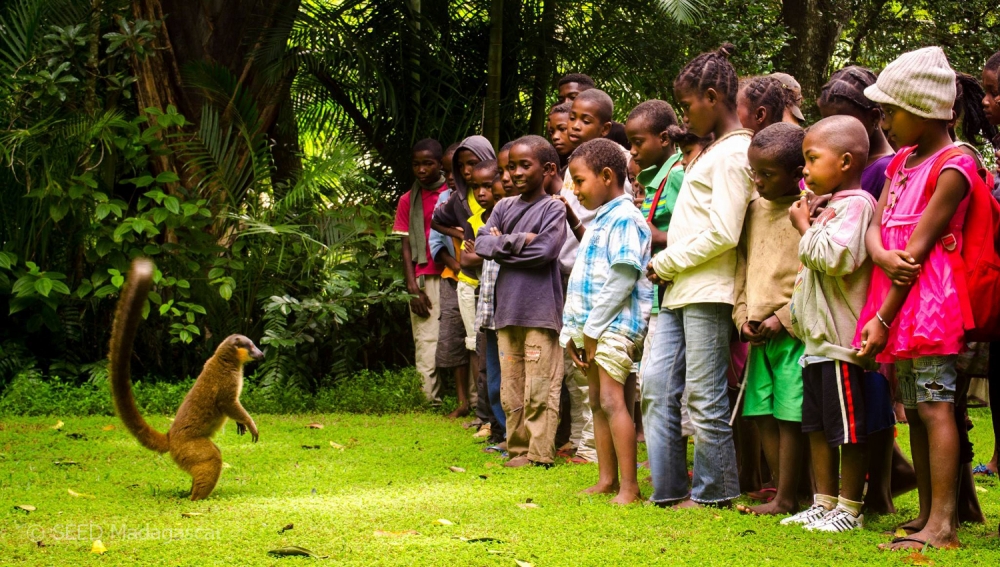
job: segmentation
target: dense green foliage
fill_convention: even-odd
[[[410,183],[409,146],[420,137],[433,136],[447,144],[481,131],[486,107],[490,30],[502,25],[499,101],[501,141],[542,129],[557,78],[567,72],[587,72],[614,97],[618,121],[639,101],[653,97],[671,100],[672,79],[690,56],[730,40],[739,48],[733,62],[744,75],[788,67],[786,46],[808,51],[781,21],[783,6],[808,3],[797,0],[505,0],[500,21],[490,19],[490,2],[463,0],[301,0],[233,0],[251,16],[239,21],[226,11],[194,17],[173,0],[133,3],[123,0],[11,0],[0,6],[0,311],[0,390],[26,366],[73,385],[100,376],[115,300],[131,258],[143,253],[158,262],[157,282],[136,345],[135,374],[148,380],[180,381],[195,375],[221,338],[238,331],[258,341],[268,355],[248,379],[252,384],[314,393],[361,369],[398,368],[412,355],[397,241],[388,234],[396,199]],[[957,69],[978,75],[981,64],[1000,44],[996,4],[985,0],[853,0],[842,4],[841,38],[829,60],[827,72],[850,62],[878,68],[906,49],[934,43],[944,46]],[[241,58],[200,55],[215,41]],[[143,11],[161,4],[166,13]]]

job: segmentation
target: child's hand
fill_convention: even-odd
[[[740,333],[744,341],[755,344],[760,341],[756,331],[753,325],[749,322],[743,324],[742,328],[740,329]]]
[[[894,284],[907,287],[913,284],[920,271],[921,265],[916,263],[914,257],[904,250],[887,250],[883,253],[873,257],[873,261],[878,265]]]
[[[766,340],[770,339],[777,335],[783,330],[783,326],[780,320],[774,315],[772,315],[759,324],[757,328],[757,334],[762,344]]]
[[[815,220],[825,209],[832,197],[832,194],[828,195],[818,196],[809,192],[807,198],[809,205],[810,220]]]
[[[415,297],[410,302],[410,308],[413,313],[420,317],[426,318],[429,317],[432,304],[425,292],[423,290],[419,290]]]
[[[574,342],[571,340],[566,344],[573,364],[582,370],[587,371],[589,367],[589,362],[584,352],[579,350],[576,346]]]
[[[495,226],[490,228],[490,235],[493,236],[502,236],[502,232],[496,227]]]
[[[800,234],[804,234],[809,228],[811,224],[808,204],[805,199],[800,199],[794,202],[789,209],[789,218],[792,224]]]
[[[666,285],[668,282],[664,280],[657,274],[653,268],[652,261],[647,265],[646,272],[646,276],[653,284],[658,285]]]
[[[526,233],[525,241],[525,245],[529,244],[536,238],[537,234],[528,232],[530,233]]]
[[[597,343],[597,339],[584,335],[584,354],[585,358],[588,363],[593,360],[596,353]]]
[[[473,240],[465,240],[462,248],[463,252],[471,254],[475,254],[475,244]]]
[[[877,317],[872,317],[862,330],[861,337],[861,348],[858,356],[871,358],[881,352],[886,346],[888,337],[888,331],[883,324],[879,321]]]
[[[559,201],[564,205],[568,213],[572,212],[572,209],[565,197],[560,194],[552,195],[552,199]]]

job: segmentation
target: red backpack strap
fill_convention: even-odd
[[[904,165],[905,161],[914,150],[916,146],[902,147],[894,156],[886,168],[886,176],[891,180],[902,166]]]
[[[947,163],[951,159],[965,155],[962,151],[955,147],[953,147],[944,151],[937,157],[928,174],[925,190],[925,195],[929,203],[929,201],[935,190],[940,175],[944,167]],[[972,188],[970,184],[970,193]]]
[[[670,176],[670,171],[672,171],[673,167],[670,169],[664,177],[659,186],[653,198],[651,207],[648,216],[647,221],[652,224],[660,198]]]

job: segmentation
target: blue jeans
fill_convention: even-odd
[[[732,305],[707,303],[688,305],[676,310],[661,308],[652,344],[652,350],[642,386],[642,406],[645,435],[654,491],[649,500],[660,503],[682,500],[689,496],[689,482],[687,472],[687,442],[681,431],[681,399],[687,387],[689,413],[694,432],[694,462],[690,498],[696,502],[705,504],[732,500],[740,495],[733,433],[729,424],[730,408],[727,396],[727,371],[730,360],[729,349],[732,326]]]
[[[500,430],[492,432],[498,438],[501,434],[506,439],[506,417],[501,404],[501,376],[497,332],[493,330],[486,330],[486,360],[488,397],[496,422],[500,425]]]

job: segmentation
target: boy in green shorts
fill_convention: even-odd
[[[777,488],[777,494],[771,502],[754,507],[736,506],[743,513],[772,515],[796,512],[798,508],[796,496],[805,437],[801,433],[803,386],[800,359],[804,353],[804,344],[794,336],[791,325],[790,302],[799,265],[798,250],[800,235],[788,218],[787,210],[800,196],[799,182],[802,177],[804,158],[801,150],[804,132],[800,127],[786,123],[777,123],[761,130],[753,137],[748,152],[754,183],[760,196],[750,202],[738,246],[733,319],[743,341],[751,343],[748,356],[743,415],[756,421],[761,435],[761,443]]]

